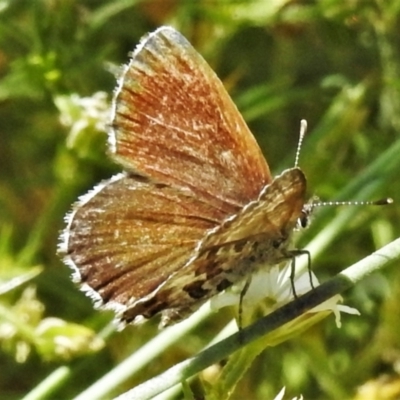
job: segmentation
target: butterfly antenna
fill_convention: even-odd
[[[334,206],[352,206],[371,205],[375,205],[379,206],[392,204],[394,202],[392,198],[384,198],[374,201],[339,201],[321,202],[317,200],[311,200],[307,208],[307,204],[304,210],[305,214],[309,214],[315,207]],[[299,164],[299,159],[302,145],[307,129],[307,122],[304,118],[300,122],[300,131],[298,143],[296,151],[295,160],[295,169]]]
[[[302,119],[300,123],[300,131],[298,143],[296,151],[295,162],[294,168],[298,167],[300,154],[302,145],[307,129],[307,121],[304,119]]]
[[[341,205],[350,206],[373,205],[375,205],[379,206],[392,204],[394,202],[392,198],[384,198],[374,201],[345,201],[323,202],[312,202],[312,207],[335,206],[343,206]]]

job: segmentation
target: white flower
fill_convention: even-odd
[[[243,299],[243,309],[262,304],[266,309],[265,315],[295,299],[292,288],[292,283],[290,278],[291,270],[291,263],[288,263],[284,268],[280,269],[278,265],[266,270],[261,270],[251,276],[251,282],[247,291]],[[358,310],[338,303],[342,301],[342,297],[337,295],[320,304],[316,307],[308,311],[308,313],[316,313],[324,311],[330,311],[335,314],[337,327],[341,327],[340,316],[340,312],[345,312],[351,314],[359,315]],[[226,291],[211,299],[211,308],[215,310],[228,306],[234,305],[237,306],[240,301],[240,295],[243,289],[245,283],[241,282]],[[307,270],[300,273],[294,277],[294,286],[298,297],[312,289],[310,278],[312,279],[313,287],[317,287],[319,284],[318,280],[312,271],[310,275]]]

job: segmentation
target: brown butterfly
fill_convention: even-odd
[[[274,179],[258,145],[221,82],[205,61],[182,35],[171,27],[161,27],[141,40],[119,80],[115,94],[109,143],[112,157],[125,171],[102,183],[80,198],[69,215],[60,246],[65,261],[74,271],[74,279],[100,307],[116,311],[118,320],[123,323],[138,323],[160,313],[164,326],[185,318],[208,299],[251,274],[262,266],[268,268],[294,256],[295,252],[289,249],[291,233],[305,214],[306,178],[299,168],[288,169]]]

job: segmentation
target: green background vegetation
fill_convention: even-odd
[[[56,255],[59,231],[63,228],[63,217],[77,197],[118,170],[105,156],[106,135],[99,127],[99,120],[76,105],[75,97],[92,98],[99,90],[108,93],[107,103],[97,100],[101,111],[107,109],[115,83],[114,73],[144,34],[168,23],[183,33],[223,80],[262,148],[274,174],[293,165],[300,118],[308,119],[309,129],[299,164],[308,178],[310,195],[317,194],[322,200],[367,200],[393,196],[395,205],[384,207],[358,207],[356,216],[335,234],[326,250],[312,259],[313,270],[322,282],[399,236],[400,157],[398,152],[400,127],[400,1],[395,0],[323,1],[188,1],[89,1],[4,1],[0,1],[0,395],[1,399],[19,399],[37,387],[47,377],[62,367],[69,372],[34,398],[63,399],[73,398],[157,334],[157,320],[110,335],[103,342],[91,336],[106,326],[113,316],[94,310],[89,300],[70,282],[69,272]],[[337,330],[332,316],[285,343],[269,349],[258,357],[233,394],[234,399],[270,399],[286,385],[288,398],[301,394],[307,399],[394,399],[400,397],[399,363],[400,345],[400,269],[397,261],[388,268],[369,277],[345,295],[345,303],[361,311],[361,317],[343,315],[343,328]],[[230,319],[224,311],[213,316],[180,341],[105,398],[122,393],[202,349]],[[299,238],[299,248],[328,226],[340,208],[328,208],[317,214],[313,225]],[[211,384],[215,381],[220,365],[202,374]],[[359,178],[379,158],[380,163],[367,180]],[[56,342],[62,332],[65,344]],[[371,395],[377,389],[382,390],[377,398]],[[196,391],[201,386],[195,379],[193,385]]]

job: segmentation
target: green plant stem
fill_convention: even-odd
[[[63,366],[58,368],[30,392],[22,400],[34,400],[48,398],[49,394],[54,390],[58,388],[62,382],[66,381],[71,374],[70,368],[66,366]]]

